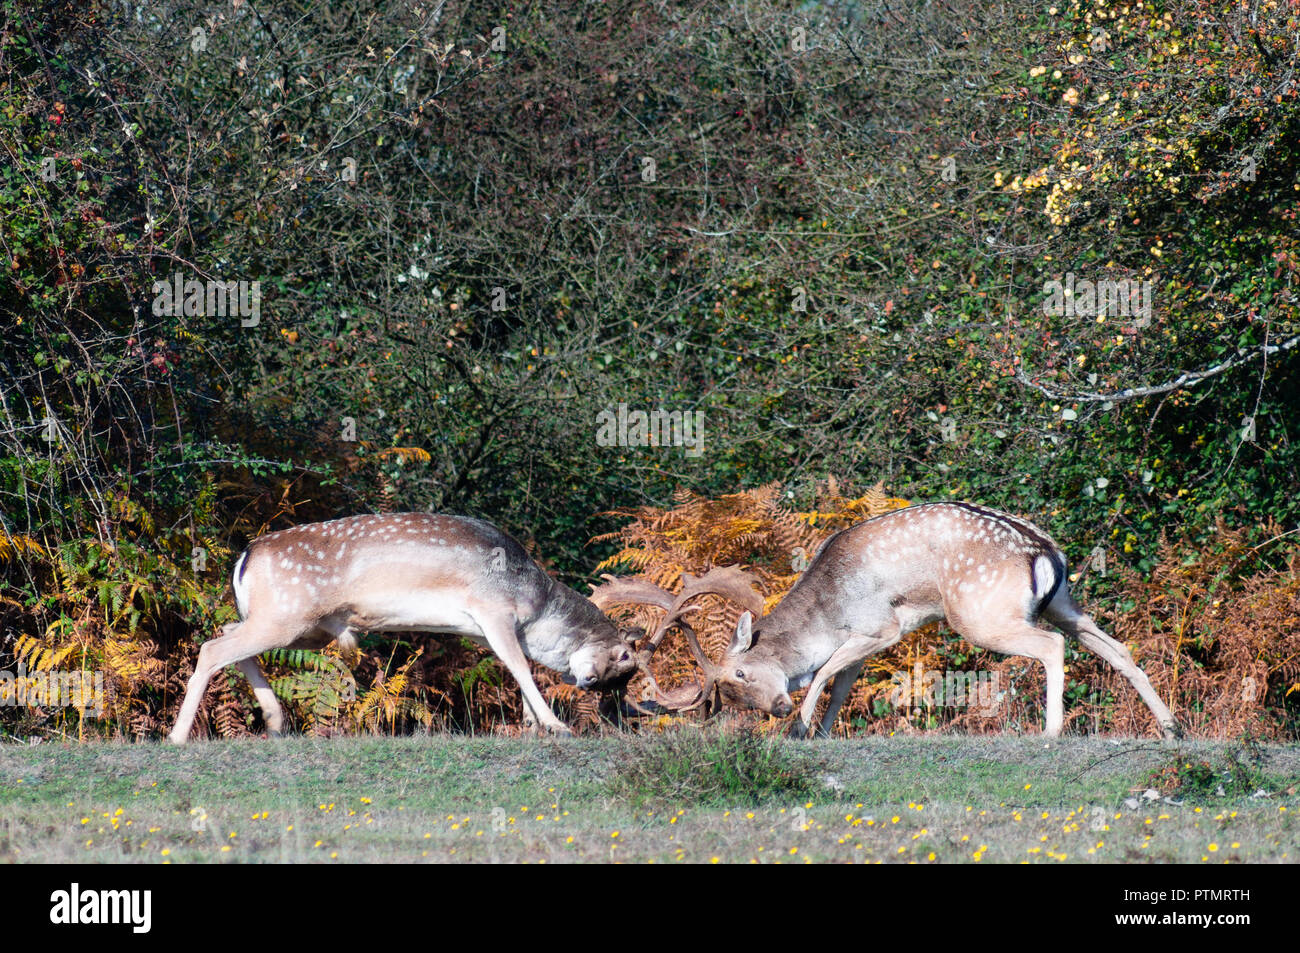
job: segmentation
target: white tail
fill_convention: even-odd
[[[770,614],[755,622],[750,612],[743,613],[724,661],[715,667],[706,662],[706,673],[726,701],[783,716],[793,710],[789,692],[810,684],[800,715],[802,732],[810,731],[819,695],[833,678],[830,702],[819,728],[828,733],[867,656],[889,647],[920,626],[945,618],[954,630],[978,647],[1039,660],[1046,670],[1046,735],[1058,736],[1063,726],[1064,637],[1039,625],[1040,617],[1063,629],[1123,674],[1146,702],[1167,737],[1178,733],[1176,722],[1126,648],[1102,631],[1075,603],[1068,590],[1065,555],[1046,534],[1028,521],[967,503],[932,503],[905,508],[858,524],[828,538],[798,582]]]
[[[256,538],[236,563],[232,582],[241,622],[226,626],[222,636],[204,643],[170,739],[177,744],[186,741],[210,677],[221,668],[234,663],[249,680],[270,732],[279,732],[284,714],[255,657],[275,648],[320,648],[337,639],[343,646],[354,645],[357,631],[418,631],[465,636],[493,650],[520,685],[528,718],[553,732],[568,733],[536,687],[526,661],[530,658],[559,672],[586,690],[624,686],[637,667],[630,648],[641,630],[619,630],[592,602],[550,578],[513,538],[488,523],[465,517],[413,513],[378,516],[357,516],[280,531]]]

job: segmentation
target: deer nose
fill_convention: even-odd
[[[790,714],[793,709],[793,705],[791,700],[788,695],[783,695],[776,699],[771,708],[771,714],[777,717],[784,717]]]

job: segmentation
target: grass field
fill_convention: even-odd
[[[1097,863],[1295,863],[1300,857],[1300,747],[1263,745],[1251,756],[1226,743],[948,736],[802,742],[769,739],[736,746],[733,734],[688,728],[660,735],[544,740],[479,737],[301,738],[196,743],[179,750],[161,743],[0,746],[0,859],[9,862],[316,862],[503,861],[746,862]],[[1142,800],[1142,793],[1161,770],[1165,790],[1176,773],[1183,782],[1171,800]]]

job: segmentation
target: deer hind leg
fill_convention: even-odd
[[[313,628],[312,624],[304,623],[292,628],[287,628],[272,621],[250,619],[238,624],[225,626],[224,634],[203,644],[181,708],[169,739],[176,744],[184,744],[188,737],[211,676],[225,666],[238,663],[246,659],[253,659],[263,651],[290,644]]]
[[[1058,595],[1043,613],[1047,619],[1077,639],[1087,649],[1097,655],[1117,670],[1132,684],[1153,714],[1166,739],[1176,739],[1181,733],[1180,727],[1151,684],[1146,674],[1136,664],[1125,646],[1101,630],[1090,616],[1080,610],[1068,595],[1063,599]]]
[[[1036,659],[1043,664],[1046,675],[1046,723],[1044,734],[1051,737],[1059,736],[1063,726],[1064,654],[1064,637],[1059,633],[1039,628],[1022,619],[997,629],[985,627],[957,630],[974,645],[1003,654]]]
[[[252,657],[236,662],[236,666],[249,682],[264,719],[268,734],[274,736],[281,734],[283,723],[283,710],[266,677],[257,658]]]

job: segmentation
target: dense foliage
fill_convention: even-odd
[[[1050,528],[1085,572],[1092,598],[1116,600],[1118,580],[1157,579],[1172,550],[1194,563],[1234,532],[1234,579],[1291,580],[1300,500],[1300,335],[1295,287],[1300,261],[1300,88],[1293,76],[1300,11],[1293,2],[856,3],[243,3],[0,1],[0,666],[107,671],[117,690],[101,729],[146,735],[171,719],[197,643],[233,617],[225,581],[234,554],[257,532],[350,511],[426,509],[482,515],[518,535],[574,584],[610,551],[587,548],[618,508],[667,504],[681,487],[715,498],[780,480],[793,505],[811,506],[817,482],[835,474],[911,499],[964,498],[1026,514]],[[342,717],[343,669],[317,654],[272,660],[298,719],[328,731],[428,724],[437,712],[463,726],[514,712],[499,670],[460,645],[364,642],[359,691]],[[598,414],[621,407],[701,413],[702,441],[691,446],[610,446],[598,436]],[[221,675],[210,725],[232,734],[251,724],[243,679]],[[238,284],[222,313],[185,290],[185,282]],[[1120,283],[1139,292],[1107,312],[1082,288]],[[23,731],[62,720],[4,707],[0,726]]]

